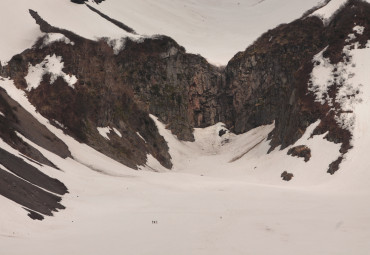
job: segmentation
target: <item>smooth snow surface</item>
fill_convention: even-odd
[[[261,127],[239,136],[227,133],[222,137],[218,137],[218,130],[224,129],[222,124],[195,131],[196,143],[188,143],[179,141],[155,119],[162,134],[169,143],[175,166],[175,170],[158,173],[143,171],[133,171],[105,157],[101,162],[122,175],[103,175],[71,159],[64,160],[23,138],[27,142],[34,146],[63,170],[61,172],[44,165],[41,170],[63,181],[68,187],[70,193],[64,196],[63,203],[68,208],[41,222],[30,220],[23,209],[0,196],[1,207],[0,254],[35,254],[39,255],[60,254],[146,254],[150,255],[227,254],[262,254],[266,255],[287,254],[295,255],[328,254],[348,254],[365,255],[370,247],[368,237],[370,232],[369,207],[365,202],[370,192],[359,192],[354,189],[341,189],[331,183],[328,175],[320,168],[323,157],[320,152],[334,150],[330,146],[338,147],[318,137],[307,139],[310,133],[317,123],[313,124],[299,142],[310,146],[313,151],[313,161],[306,166],[302,159],[287,156],[285,151],[274,151],[267,157],[265,151],[267,147],[266,137],[273,125]],[[289,166],[299,183],[279,181],[280,169]],[[91,168],[96,167],[96,152],[74,143],[73,148],[81,150],[90,158]],[[302,175],[328,176],[319,186],[312,186]],[[13,96],[24,97],[10,86],[11,82],[6,80],[0,84]],[[270,184],[258,181],[260,173]],[[286,162],[276,166],[274,158]],[[64,137],[68,145],[72,145],[69,138]],[[236,159],[233,163],[226,163],[231,159]],[[61,131],[58,136],[63,136]]]
[[[50,74],[50,84],[52,84],[56,81],[58,77],[62,77],[67,84],[74,89],[74,85],[77,81],[77,77],[73,75],[69,75],[63,72],[64,64],[61,56],[56,56],[54,53],[52,56],[48,55],[42,62],[34,66],[29,63],[28,73],[25,78],[27,83],[27,90],[30,91],[33,89],[37,88],[40,84],[45,74]]]
[[[66,135],[43,118],[28,101],[23,91],[16,89],[11,80],[1,79],[0,85],[7,93],[68,145],[74,159],[63,159],[43,149],[20,135],[23,140],[36,148],[61,169],[61,171],[31,163],[45,173],[64,182],[70,191],[63,198],[62,202],[67,208],[40,222],[29,219],[21,207],[0,196],[1,209],[0,214],[0,254],[14,255],[33,254],[42,255],[87,254],[91,255],[112,254],[129,254],[168,255],[209,254],[222,255],[227,254],[302,255],[321,254],[331,255],[346,254],[367,255],[370,245],[368,238],[370,234],[370,206],[366,202],[370,194],[370,174],[367,170],[369,165],[360,158],[355,158],[344,168],[333,176],[326,173],[328,163],[339,155],[340,146],[326,141],[323,135],[309,138],[312,131],[319,122],[313,124],[296,144],[310,146],[313,156],[306,164],[303,159],[286,155],[287,149],[266,154],[269,147],[266,138],[274,125],[260,127],[238,136],[228,132],[220,138],[218,134],[221,129],[225,129],[221,123],[205,129],[195,129],[195,143],[180,142],[153,116],[161,133],[168,142],[174,165],[173,171],[165,170],[149,155],[146,169],[151,171],[133,171]],[[283,182],[279,177],[283,170],[294,173],[293,181]],[[357,155],[365,155],[368,142],[363,141]],[[3,148],[12,153],[18,153],[5,144],[0,144]],[[366,103],[361,110],[365,112],[369,107]],[[360,129],[369,127],[360,125]],[[359,131],[358,136],[365,135]]]

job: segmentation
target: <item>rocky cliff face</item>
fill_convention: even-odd
[[[39,39],[33,48],[13,57],[7,66],[3,68],[3,73],[13,79],[17,87],[26,90],[31,103],[36,106],[39,112],[58,127],[62,122],[64,131],[68,134],[132,168],[145,164],[149,152],[164,166],[170,169],[171,163],[166,143],[158,133],[153,121],[149,118],[149,113],[154,114],[180,139],[190,141],[194,139],[192,133],[193,127],[205,127],[223,120],[220,96],[223,92],[224,76],[221,69],[210,65],[202,56],[189,54],[171,38],[163,36],[138,40],[124,39],[120,50],[112,47],[112,42],[104,38],[97,42],[82,38],[68,31],[51,26],[36,13],[29,11],[44,32],[63,35],[69,43],[61,40],[45,45],[49,35]],[[63,63],[63,72],[70,76],[74,75],[78,82],[71,87],[62,77],[52,78],[52,74],[45,72],[37,88],[29,89],[29,83],[26,79],[31,67],[43,65],[50,58],[59,58]],[[98,134],[97,127],[108,127],[118,129],[120,136],[111,131],[108,141]]]
[[[124,50],[118,54],[118,66],[123,79],[133,90],[136,98],[151,113],[159,117],[161,121],[168,123],[168,128],[182,140],[193,141],[192,127],[204,127],[214,124],[220,120],[221,111],[218,101],[218,96],[221,92],[220,84],[223,82],[223,76],[221,70],[207,63],[205,59],[198,55],[186,54],[184,49],[171,39],[163,36],[156,39],[147,39],[140,43],[127,41]]]
[[[370,37],[368,33],[370,5],[364,2],[354,0],[348,2],[335,16],[326,27],[318,17],[307,17],[279,27],[266,33],[244,52],[237,54],[229,63],[226,69],[226,82],[233,96],[232,116],[227,122],[237,133],[244,132],[253,127],[275,121],[275,128],[270,135],[271,143],[271,150],[280,145],[284,148],[292,144],[300,138],[308,126],[318,120],[322,120],[312,135],[323,134],[327,132],[326,139],[333,142],[342,144],[341,149],[342,156],[328,166],[328,172],[332,174],[338,169],[343,156],[350,148],[351,132],[339,124],[337,120],[342,111],[341,107],[335,99],[339,89],[344,85],[345,81],[338,78],[329,93],[334,102],[317,103],[314,93],[309,89],[312,70],[316,64],[313,60],[315,55],[322,51],[332,64],[348,62],[348,57],[344,52],[344,47],[357,42],[364,48]],[[349,40],[348,35],[352,34],[355,25],[363,27],[366,32],[357,35],[355,40]]]
[[[44,46],[45,38],[40,38],[33,48],[14,57],[4,69],[6,74],[14,80],[17,87],[26,90],[30,101],[42,115],[50,119],[53,124],[78,140],[88,144],[109,156],[133,168],[146,163],[148,152],[156,158],[166,167],[171,168],[171,163],[168,148],[164,140],[158,133],[155,125],[144,108],[135,101],[133,91],[130,86],[125,83],[118,62],[118,56],[114,54],[113,49],[103,40],[97,42],[82,38],[70,32],[55,28],[46,23],[35,13],[31,11],[43,31],[63,34],[71,43],[67,44],[63,41],[58,41]],[[33,89],[27,90],[30,82],[25,79],[30,72],[30,66],[47,65],[52,58],[60,60],[64,67],[63,71],[70,77],[76,77],[77,83],[70,87],[63,77],[52,78],[50,72],[45,71],[39,85]],[[106,139],[98,133],[98,128],[107,128],[111,130]]]
[[[225,68],[218,68],[209,64],[205,59],[198,55],[189,54],[171,38],[162,36],[137,40],[122,39],[120,48],[114,47],[118,44],[107,39],[92,41],[80,37],[68,31],[51,26],[34,12],[30,12],[45,33],[60,33],[72,44],[61,40],[45,45],[46,37],[41,38],[33,48],[14,57],[2,71],[6,75],[14,79],[17,86],[27,91],[30,100],[40,112],[55,124],[62,123],[65,132],[133,168],[145,164],[149,152],[166,167],[171,168],[171,163],[166,143],[158,133],[149,113],[158,117],[180,140],[193,141],[192,128],[197,127],[205,127],[222,121],[235,133],[243,133],[255,127],[274,122],[276,126],[271,135],[271,150],[280,145],[284,148],[298,140],[309,125],[319,119],[323,120],[314,134],[319,134],[329,131],[328,140],[343,144],[343,153],[349,149],[350,133],[336,125],[335,115],[328,105],[315,102],[315,96],[309,89],[310,76],[314,66],[313,57],[328,46],[326,53],[333,62],[343,61],[342,50],[347,36],[353,27],[351,18],[367,27],[368,4],[356,0],[346,3],[351,7],[343,9],[329,25],[325,26],[319,18],[307,16],[288,24],[284,24],[264,34],[251,46],[235,55]],[[76,76],[77,82],[72,87],[61,77],[53,78],[50,73],[45,73],[38,88],[30,89],[26,79],[30,67],[43,63],[48,56],[57,56],[63,61],[63,73]],[[111,131],[107,139],[98,134],[98,127],[109,127]],[[364,36],[358,39],[366,42],[368,37]]]
[[[58,180],[50,177],[31,164],[41,165],[42,164],[50,166],[56,171],[59,171],[57,166],[51,162],[36,148],[25,141],[23,137],[63,158],[71,156],[67,146],[44,126],[39,123],[36,119],[16,102],[7,95],[5,91],[1,88],[0,93],[0,138],[20,154],[16,156],[3,149],[0,149],[0,194],[23,206],[29,212],[29,216],[34,219],[43,219],[42,215],[53,215],[53,212],[65,208],[61,203],[61,196],[68,192],[67,187]]]
[[[316,18],[309,18],[304,20],[297,20],[290,24],[285,24],[280,26],[273,30],[269,31],[262,36],[251,46],[246,49],[246,51],[238,53],[229,63],[225,71],[227,85],[233,100],[230,117],[227,122],[233,126],[236,133],[242,133],[260,125],[268,124],[276,120],[277,130],[281,126],[297,125],[302,120],[296,120],[297,123],[286,123],[284,119],[287,114],[287,110],[292,107],[299,96],[300,88],[297,83],[296,73],[302,67],[303,63],[311,61],[313,56],[325,45],[325,38],[323,34],[324,27],[321,21]],[[282,137],[278,142],[285,144],[292,142]]]

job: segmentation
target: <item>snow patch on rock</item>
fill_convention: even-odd
[[[146,141],[139,132],[136,132],[136,133],[146,144]]]
[[[127,40],[127,38],[111,39],[108,38],[106,41],[109,46],[112,47],[114,54],[117,55],[123,50],[125,49],[125,45]]]
[[[74,42],[69,39],[69,38],[64,35],[60,33],[48,33],[44,38],[42,46],[39,48],[42,48],[55,42],[64,42],[65,44],[69,44],[73,46],[74,44]]]
[[[100,135],[104,137],[105,139],[110,140],[110,137],[109,139],[108,134],[112,132],[112,131],[118,136],[119,136],[121,139],[122,135],[116,128],[112,128],[108,126],[106,127],[97,127],[97,129]]]
[[[108,135],[111,131],[111,128],[109,127],[97,127],[97,129],[100,135],[104,137],[105,139],[110,140],[110,137],[109,139]]]
[[[333,73],[334,71],[334,66],[331,64],[329,59],[323,57],[323,53],[327,50],[327,46],[326,48],[316,55],[315,55],[313,59],[314,67],[311,74],[311,86],[309,86],[309,91],[313,92],[316,97],[316,101],[322,103],[320,104],[325,104],[327,101],[331,106],[331,101],[329,100],[328,91],[329,87],[333,85],[334,77]]]
[[[74,85],[77,81],[76,75],[69,75],[62,71],[64,67],[64,63],[62,61],[62,56],[56,56],[54,53],[52,56],[48,55],[42,62],[34,66],[29,63],[28,73],[25,78],[27,83],[27,91],[31,91],[32,89],[36,89],[40,84],[45,74],[50,74],[50,84],[52,84],[56,81],[58,77],[62,77],[67,84],[74,89]]]
[[[353,32],[354,30],[357,34],[362,35],[365,29],[365,27],[357,25],[357,27],[356,25],[353,29]]]
[[[343,53],[345,56],[343,61],[336,64],[331,64],[329,59],[322,56],[326,49],[325,49],[314,57],[313,61],[315,65],[311,74],[311,78],[309,86],[309,90],[313,92],[316,97],[316,101],[322,104],[327,103],[335,113],[335,118],[340,127],[353,133],[354,127],[357,121],[356,118],[364,114],[357,111],[358,106],[363,103],[363,100],[367,99],[370,95],[364,94],[369,83],[367,67],[370,65],[370,40],[364,48],[360,47],[359,43],[357,42],[344,46]],[[333,85],[337,85],[337,91],[334,98],[330,97],[328,91]],[[362,33],[364,30],[356,26],[353,30]]]
[[[344,41],[347,42],[347,43],[356,39],[357,38],[356,34],[358,35],[362,35],[365,29],[363,26],[358,26],[358,25],[354,27],[353,30],[356,33],[353,33],[349,34],[347,39]]]
[[[327,25],[328,25],[335,15],[348,1],[349,0],[331,0],[328,4],[317,10],[309,16],[316,16],[320,18],[326,26]]]
[[[54,119],[52,121],[58,126],[63,129],[66,129],[66,127],[61,123]]]
[[[122,138],[122,134],[115,128],[113,128],[113,131],[121,138]]]

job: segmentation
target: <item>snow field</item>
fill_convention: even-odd
[[[297,144],[307,144],[312,150],[312,158],[307,164],[301,159],[286,155],[286,150],[280,151],[276,150],[266,156],[268,145],[266,138],[274,125],[260,127],[245,134],[237,136],[228,132],[221,137],[217,133],[225,127],[220,123],[207,129],[195,129],[196,143],[180,142],[152,115],[160,131],[169,144],[171,154],[174,161],[174,169],[170,171],[161,169],[160,174],[149,171],[133,171],[67,136],[37,113],[27,100],[23,91],[16,89],[11,80],[4,79],[0,84],[10,95],[67,144],[74,158],[63,159],[22,137],[28,143],[35,147],[63,171],[58,171],[47,166],[37,167],[44,172],[64,182],[70,191],[63,197],[62,204],[68,208],[41,222],[30,220],[23,209],[10,201],[0,198],[3,209],[0,213],[0,234],[1,242],[0,253],[13,254],[23,254],[32,250],[32,254],[118,254],[123,252],[127,254],[257,254],[347,254],[353,252],[360,255],[369,249],[368,237],[370,233],[369,206],[363,202],[370,192],[359,192],[354,188],[347,190],[332,184],[325,168],[330,158],[335,158],[339,145],[328,143],[321,135],[308,140],[310,133],[318,123],[313,124]],[[280,181],[280,172],[287,167],[296,175],[291,182]],[[149,157],[147,169],[158,170]],[[328,150],[334,154],[324,155]],[[13,153],[9,147],[1,146]]]

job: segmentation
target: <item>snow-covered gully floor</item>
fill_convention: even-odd
[[[160,172],[148,171],[149,167],[143,167],[143,171],[132,171],[92,150],[88,150],[70,139],[64,138],[76,160],[64,160],[40,148],[43,153],[65,172],[59,172],[45,166],[43,171],[60,179],[68,186],[70,193],[64,197],[63,202],[67,209],[56,213],[55,217],[47,217],[43,222],[33,221],[25,216],[25,211],[4,198],[0,197],[2,208],[0,212],[0,254],[70,254],[146,254],[150,255],[181,254],[308,254],[368,254],[370,247],[369,238],[370,234],[369,193],[361,189],[349,189],[338,184],[340,178],[324,180],[316,184],[317,179],[327,175],[325,171],[312,169],[309,176],[295,171],[296,182],[284,182],[280,180],[280,166],[274,158],[279,157],[284,167],[294,164],[300,166],[302,159],[285,156],[283,152],[275,151],[269,157],[263,156],[268,146],[265,138],[273,126],[261,127],[239,137],[228,133],[222,137],[217,136],[222,124],[205,129],[195,131],[196,143],[181,143],[167,131],[161,123],[156,123],[169,144],[175,165],[174,171],[166,171],[159,168],[152,157],[147,164]],[[8,87],[8,92],[14,97],[19,92]],[[106,174],[93,171],[86,166],[89,158],[91,167]],[[85,158],[77,154],[77,150],[85,150]],[[323,140],[319,136],[318,140],[323,145]],[[355,185],[350,179],[348,185]],[[314,142],[310,142],[314,152]],[[10,150],[5,144],[0,144]]]

